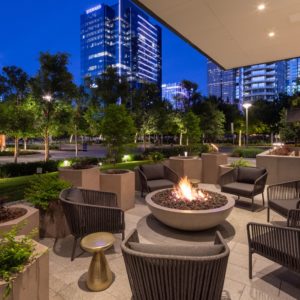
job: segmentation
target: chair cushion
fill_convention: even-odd
[[[253,184],[237,182],[231,182],[233,183],[229,183],[222,186],[221,191],[227,193],[248,197],[251,197],[253,192],[254,186]]]
[[[237,182],[252,184],[254,184],[255,181],[267,171],[264,169],[253,167],[239,167],[238,170]]]
[[[147,184],[150,190],[150,191],[154,191],[160,189],[168,188],[172,188],[174,185],[175,184],[171,181],[166,179],[161,179],[157,180],[153,180],[147,181]]]
[[[164,166],[161,164],[152,164],[148,165],[142,165],[141,168],[142,171],[145,175],[147,179],[147,180],[151,180],[162,179],[164,178]]]
[[[70,188],[68,193],[66,197],[67,200],[77,203],[84,203],[84,201],[82,193],[79,189],[75,188]]]
[[[206,245],[198,246],[184,246],[164,245],[146,244],[131,242],[129,242],[129,245],[132,250],[144,253],[151,254],[165,255],[188,256],[212,256],[220,254],[224,251],[224,245],[214,245],[204,246]]]
[[[279,213],[282,215],[287,217],[288,213],[289,210],[298,208],[297,207],[297,204],[300,200],[300,199],[291,199],[287,200],[269,200],[268,204],[270,208]]]

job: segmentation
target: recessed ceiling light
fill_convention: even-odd
[[[268,33],[269,38],[270,37],[274,37],[275,36],[275,32],[272,31]]]
[[[264,3],[262,3],[258,5],[257,8],[259,11],[263,11],[266,7]]]

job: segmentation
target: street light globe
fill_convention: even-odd
[[[250,103],[244,103],[243,106],[246,110],[247,109],[251,107],[253,105]]]
[[[43,99],[49,102],[52,100],[52,96],[49,94],[45,95],[44,94]]]

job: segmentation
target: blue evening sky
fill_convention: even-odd
[[[1,39],[0,48],[0,68],[9,65],[15,65],[21,67],[31,75],[35,74],[38,67],[38,56],[40,51],[49,51],[52,53],[59,51],[71,54],[70,63],[70,70],[73,74],[76,82],[80,84],[80,54],[79,37],[80,15],[86,9],[103,2],[110,4],[114,3],[118,0],[108,0],[104,1],[98,0],[18,0],[0,1],[0,35]],[[202,55],[163,26],[163,54],[162,58],[163,64],[163,82],[166,83],[178,81],[185,79],[196,81],[202,94],[206,94],[207,87],[206,60]]]

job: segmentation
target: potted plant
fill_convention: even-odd
[[[240,167],[246,167],[250,166],[250,165],[249,161],[245,160],[244,158],[240,158],[240,159],[234,161],[230,164],[225,164],[219,165],[219,176],[220,176],[226,173],[235,168]]]
[[[20,299],[49,299],[49,255],[46,247],[32,240],[32,237],[37,233],[33,231],[31,234],[24,236],[17,236],[17,235],[23,227],[19,225],[14,227],[3,235],[0,241],[0,299],[11,299],[15,300]]]
[[[59,178],[64,180],[70,183],[74,186],[86,189],[96,190],[100,191],[100,173],[99,166],[94,164],[94,162],[88,159],[77,161],[70,166],[67,164],[59,169]]]
[[[25,223],[20,230],[20,234],[29,234],[33,229],[38,227],[39,223],[39,211],[32,207],[23,204],[19,204],[7,206],[3,205],[6,199],[2,196],[0,199],[0,238],[2,234],[11,230],[13,226],[20,225],[18,224]]]
[[[69,183],[58,178],[57,174],[47,174],[43,175],[35,175],[29,184],[29,187],[25,191],[25,199],[29,202],[33,204],[40,212],[39,232],[41,238],[46,237],[58,238],[63,237],[69,234],[69,230],[62,207],[59,201],[59,194],[62,190],[71,186]]]

